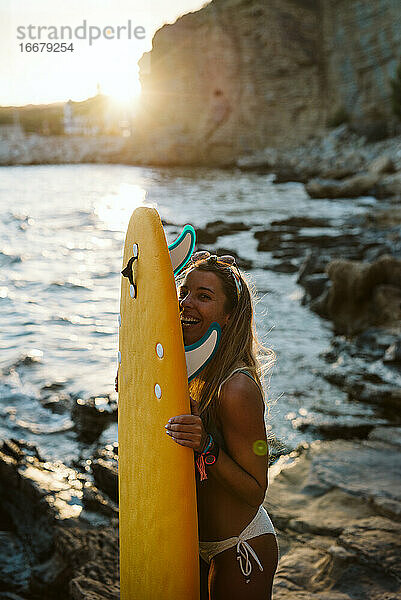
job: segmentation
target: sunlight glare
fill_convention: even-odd
[[[144,205],[146,196],[146,190],[139,185],[133,184],[122,183],[118,191],[115,195],[110,195],[103,197],[98,205],[95,209],[95,213],[102,222],[106,224],[107,230],[116,231],[125,231],[133,210],[139,206]]]

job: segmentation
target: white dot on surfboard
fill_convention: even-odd
[[[121,316],[119,313],[118,317],[118,321],[120,328],[121,326]]]
[[[130,287],[130,294],[131,298],[135,298],[135,290],[134,285],[131,284]]]
[[[138,255],[138,246],[137,244],[133,244],[133,257],[135,257],[135,259]]]
[[[161,388],[159,384],[156,384],[154,389],[156,397],[159,399],[161,398],[162,393]]]
[[[156,351],[157,355],[159,358],[163,358],[164,354],[164,349],[161,343],[158,343],[156,346]]]
[[[122,352],[118,351],[118,362],[120,365],[121,361],[121,353]]]

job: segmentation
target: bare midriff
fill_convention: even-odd
[[[238,499],[217,481],[209,472],[206,480],[201,481],[196,477],[197,493],[198,519],[198,532],[200,541],[216,541],[225,539],[239,535],[250,522],[257,512],[257,508],[251,506]]]

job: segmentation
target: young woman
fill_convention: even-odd
[[[190,385],[192,415],[172,416],[165,428],[174,443],[189,447],[195,451],[201,574],[201,600],[267,600],[271,598],[273,578],[278,564],[278,546],[273,525],[266,511],[262,505],[268,484],[268,451],[264,418],[265,406],[260,377],[262,368],[257,358],[258,345],[254,329],[252,297],[248,284],[236,266],[232,256],[217,257],[205,252],[197,252],[184,272],[179,291],[180,312],[185,345],[199,341],[213,322],[219,323],[223,332],[216,355]],[[270,352],[270,362],[274,362],[274,352]]]

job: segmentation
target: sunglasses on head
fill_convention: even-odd
[[[233,276],[237,291],[238,299],[242,290],[242,285],[240,277],[238,268],[235,257],[231,255],[225,255],[218,257],[217,255],[213,255],[207,251],[199,251],[192,254],[191,259],[192,262],[195,263],[199,261],[204,261],[208,262],[212,264],[221,264],[230,267],[230,271]],[[232,267],[234,267],[237,269],[238,273],[235,272]]]

